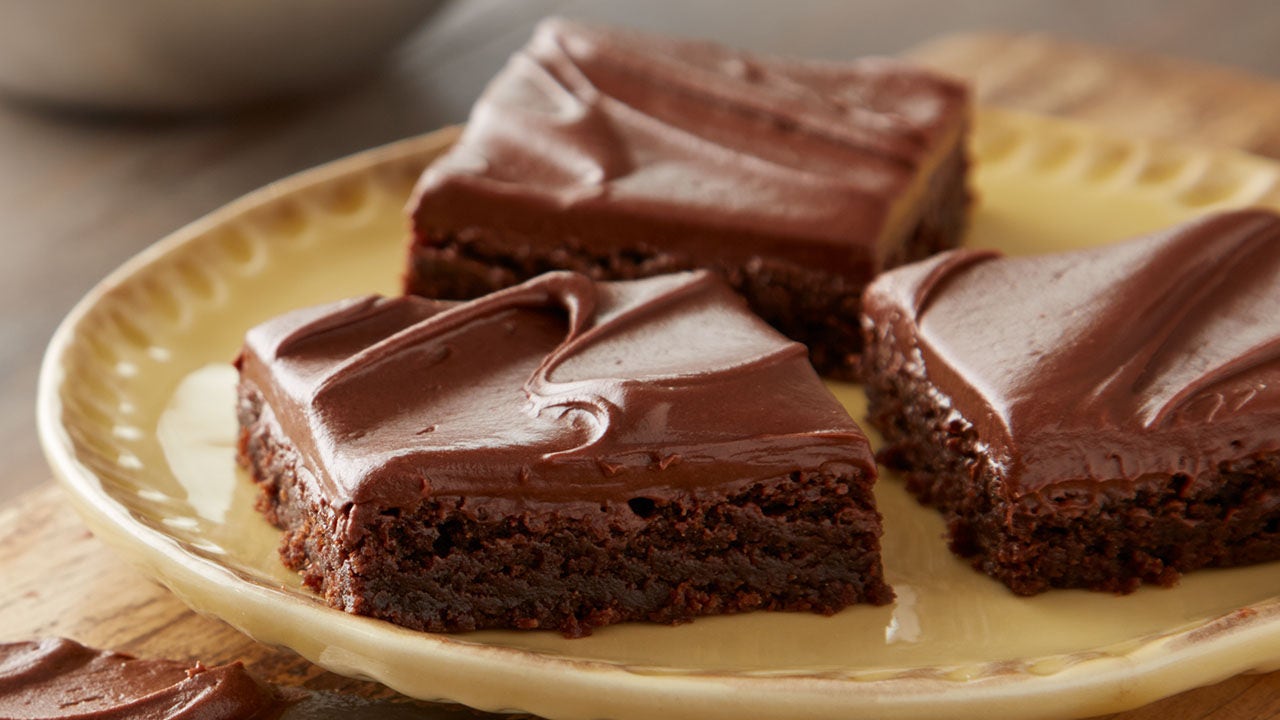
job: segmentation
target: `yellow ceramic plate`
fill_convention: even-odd
[[[1280,667],[1280,573],[1276,565],[1192,574],[1175,589],[1145,589],[1126,597],[1066,591],[1018,599],[946,552],[939,518],[909,501],[892,475],[876,491],[885,517],[884,565],[899,597],[892,607],[855,607],[832,617],[768,613],[704,619],[679,627],[624,624],[576,641],[545,632],[487,632],[453,636],[422,634],[326,608],[281,567],[274,552],[279,535],[255,514],[248,482],[234,467],[233,359],[246,328],[288,309],[362,293],[396,291],[406,233],[401,207],[419,170],[454,139],[450,129],[358,155],[264,188],[165,239],[115,272],[76,307],[52,340],[40,380],[39,424],[47,455],[76,507],[96,533],[198,611],[218,616],[262,642],[289,647],[331,671],[378,680],[410,696],[458,701],[484,710],[523,710],[558,719],[948,717],[1071,717],[1119,710],[1245,671]],[[1022,254],[1109,242],[1224,206],[1279,203],[1276,166],[1253,157],[1110,137],[1088,127],[987,111],[978,118],[974,148],[980,199],[968,243]],[[855,386],[833,386],[859,418],[862,395]]]

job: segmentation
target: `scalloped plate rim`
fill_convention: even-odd
[[[916,668],[893,676],[870,679],[818,673],[778,674],[647,668],[480,643],[407,630],[298,600],[281,590],[244,580],[228,567],[184,549],[175,537],[137,522],[77,457],[62,419],[63,356],[74,346],[79,325],[107,295],[140,271],[174,255],[227,221],[329,181],[430,153],[456,138],[459,127],[448,128],[368,150],[280,179],[223,206],[172,233],[126,261],[89,291],[64,318],[48,345],[38,380],[37,425],[46,458],[84,521],[116,550],[199,612],[212,614],[262,642],[279,644],[269,631],[246,628],[241,615],[191,597],[191,586],[229,583],[234,595],[264,612],[281,599],[339,626],[339,635],[359,634],[366,624],[375,623],[399,642],[425,643],[435,652],[442,692],[438,697],[490,711],[522,711],[566,718],[585,718],[625,710],[615,717],[638,718],[659,710],[667,717],[732,717],[745,709],[815,718],[845,716],[853,710],[874,711],[885,717],[927,717],[941,710],[962,716],[1059,717],[1125,709],[1243,672],[1280,667],[1280,657],[1266,653],[1266,661],[1218,664],[1210,672],[1176,673],[1176,665],[1215,659],[1265,640],[1280,645],[1280,597],[1271,598],[1205,622],[1146,638],[1130,651],[1121,655],[1078,653],[1075,661],[1047,675],[995,667],[975,678],[951,679],[941,672],[948,668]],[[485,683],[463,692],[443,693],[448,677],[463,675],[477,663],[492,678],[525,687],[554,683],[555,691],[494,696]],[[979,117],[1114,139],[1122,137],[1081,123],[1005,111],[982,110]],[[292,648],[313,662],[337,672],[371,677],[403,692],[411,689],[384,672],[376,677],[332,652],[308,653]],[[565,700],[580,690],[621,694],[629,703]],[[1209,155],[1275,165],[1238,151],[1205,149]],[[1170,645],[1181,645],[1177,657],[1160,656]],[[1032,699],[1040,701],[1038,709],[1023,706]]]

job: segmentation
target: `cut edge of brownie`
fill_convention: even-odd
[[[602,516],[612,513],[618,522],[586,523],[538,509],[512,515],[475,512],[459,498],[427,499],[413,509],[364,512],[356,507],[332,507],[299,479],[300,456],[279,428],[258,390],[243,381],[238,389],[239,462],[248,469],[260,491],[256,504],[269,522],[285,531],[279,554],[331,606],[417,630],[455,632],[485,629],[556,629],[568,637],[588,636],[595,627],[632,620],[677,624],[699,616],[765,610],[806,611],[829,615],[856,603],[887,604],[894,591],[884,582],[879,549],[881,522],[872,493],[873,478],[800,472],[755,483],[706,504],[694,495],[666,500],[635,498],[618,507],[601,507]]]
[[[1008,498],[1003,469],[987,457],[973,428],[922,375],[922,369],[895,354],[888,342],[877,342],[872,333],[863,358],[869,421],[885,438],[877,460],[903,476],[907,490],[923,504],[937,508],[945,517],[951,550],[1020,595],[1032,595],[1059,587],[1130,593],[1145,583],[1171,587],[1183,573],[1207,567],[1228,567],[1280,560],[1280,510],[1274,499],[1280,495],[1280,454],[1266,454],[1224,463],[1194,478],[1183,474],[1142,477],[1129,492],[1103,478],[1095,490],[1061,488],[1049,497]]]
[[[718,263],[709,265],[674,250],[643,245],[604,252],[590,249],[590,239],[547,247],[480,227],[438,228],[416,217],[404,282],[405,293],[440,299],[473,299],[553,270],[572,270],[598,280],[628,280],[704,267],[718,271],[748,302],[753,311],[786,336],[808,346],[812,364],[821,375],[842,380],[858,380],[860,370],[859,357],[863,341],[859,321],[862,292],[873,277],[854,279],[829,271],[806,267],[779,258],[758,256],[739,264]],[[967,224],[967,212],[972,199],[966,181],[969,162],[965,144],[966,130],[962,127],[956,134],[953,147],[930,173],[919,201],[920,212],[899,241],[886,253],[879,271],[927,257],[959,245]]]

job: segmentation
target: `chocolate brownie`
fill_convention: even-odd
[[[1219,215],[1114,246],[1038,257],[1007,258],[988,251],[960,250],[887,273],[870,286],[864,299],[868,347],[865,358],[871,421],[887,438],[881,461],[904,473],[911,492],[946,515],[952,548],[1021,595],[1055,588],[1085,588],[1129,593],[1143,583],[1172,584],[1187,570],[1280,560],[1280,220],[1271,211],[1249,210]]]
[[[473,298],[556,268],[577,271],[598,279],[631,279],[701,267],[716,270],[747,298],[754,310],[783,333],[808,345],[816,368],[825,375],[853,377],[861,344],[858,301],[866,284],[881,270],[958,245],[967,214],[965,135],[970,111],[965,86],[902,62],[878,58],[841,62],[804,61],[750,55],[707,43],[675,40],[552,20],[540,24],[529,44],[512,58],[479,99],[458,145],[424,172],[410,205],[414,230],[405,285],[408,292],[439,298]]]
[[[281,554],[332,606],[425,631],[462,631],[483,628],[551,628],[576,637],[608,623],[637,620],[673,623],[707,614],[769,609],[833,613],[854,602],[888,603],[879,554],[880,520],[871,490],[877,471],[866,438],[808,364],[805,349],[766,326],[718,276],[700,271],[634,281],[600,282],[569,272],[553,272],[471,302],[369,297],[287,314],[251,330],[239,362],[240,458],[261,488],[260,509],[285,532]]]

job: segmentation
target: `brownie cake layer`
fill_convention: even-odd
[[[240,362],[240,456],[262,490],[258,506],[286,532],[281,555],[333,606],[428,631],[456,631],[486,628],[552,628],[574,637],[606,624],[628,620],[675,622],[706,614],[768,609],[834,612],[854,602],[888,603],[893,593],[883,582],[879,556],[880,520],[871,490],[876,468],[865,438],[807,363],[804,348],[781,337],[752,314],[722,281],[703,271],[630,282],[595,283],[583,276],[561,271],[468,303],[370,298],[288,314],[250,332]]]
[[[968,202],[964,137],[969,111],[964,86],[903,63],[878,58],[839,63],[798,61],[749,55],[713,45],[600,29],[557,20],[541,24],[527,47],[513,58],[480,98],[459,144],[424,173],[411,204],[414,231],[405,283],[407,291],[431,297],[473,298],[553,269],[576,270],[597,279],[629,279],[701,267],[717,270],[777,329],[809,346],[820,373],[852,378],[862,340],[857,320],[861,293],[876,272],[956,245],[965,226]]]
[[[870,286],[866,298],[868,346],[864,359],[871,421],[887,439],[880,460],[905,475],[908,487],[921,501],[938,507],[947,519],[952,549],[1021,595],[1067,586],[1128,593],[1144,582],[1169,585],[1187,570],[1280,560],[1280,330],[1274,321],[1280,311],[1280,217],[1265,211],[1243,211],[1210,218],[1165,233],[1095,250],[1032,258],[1003,258],[991,252],[957,251],[889,273]]]

